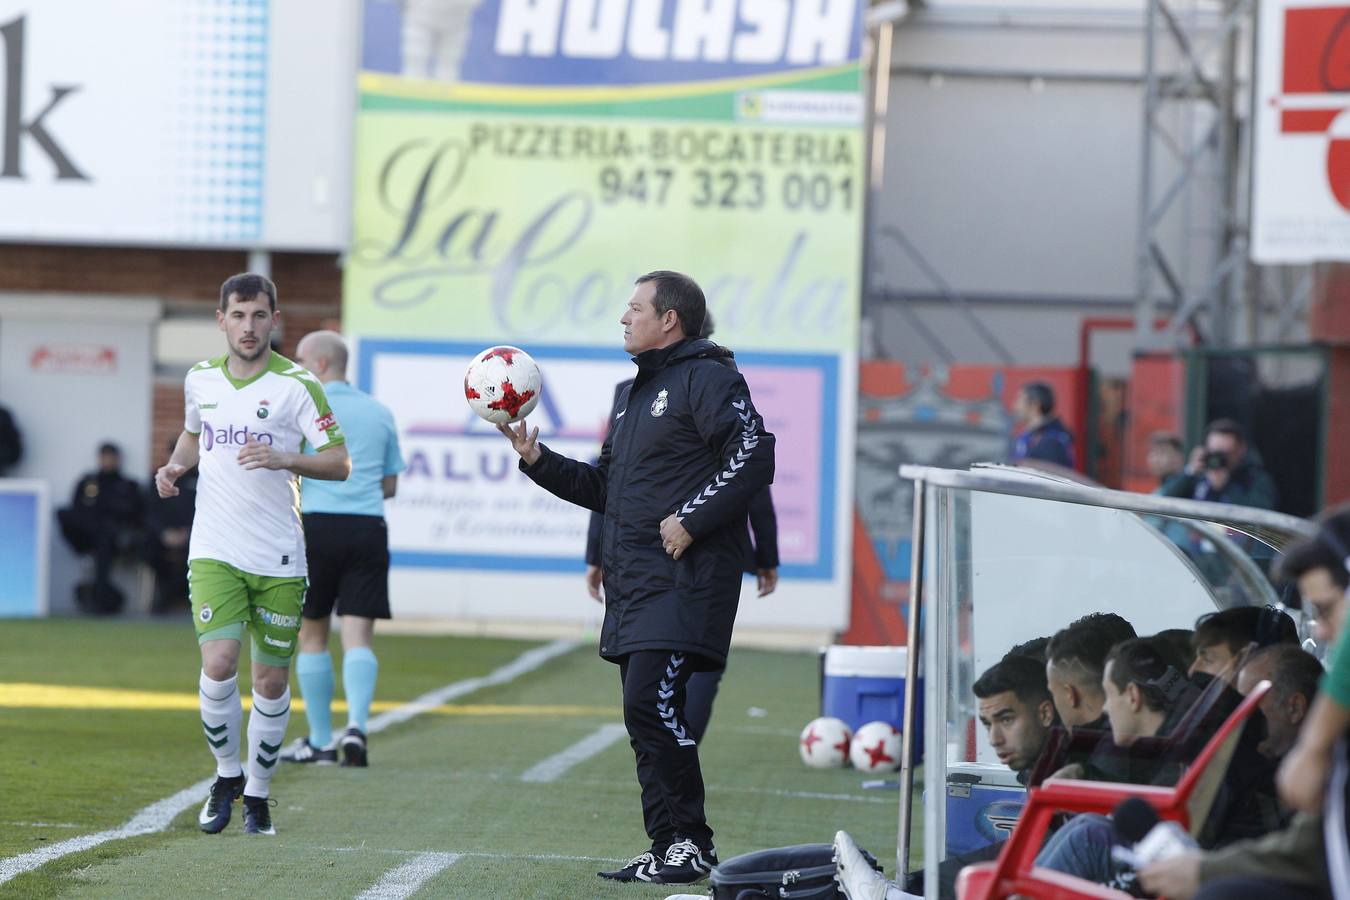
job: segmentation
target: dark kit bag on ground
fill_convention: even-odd
[[[832,844],[803,844],[752,852],[727,860],[716,867],[711,874],[711,896],[716,900],[757,900],[761,898],[790,898],[794,900],[834,899],[844,897],[834,879],[836,869]],[[864,858],[880,872],[880,867],[870,853],[863,851]]]

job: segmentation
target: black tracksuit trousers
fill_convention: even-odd
[[[696,660],[690,653],[662,650],[647,650],[630,653],[619,662],[623,694],[624,719],[636,759],[637,778],[641,786],[644,826],[653,846],[662,852],[678,838],[689,838],[705,849],[712,846],[712,831],[707,825],[704,809],[704,785],[698,757],[697,738],[685,716],[686,687]]]

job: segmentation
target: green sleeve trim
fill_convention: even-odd
[[[269,365],[269,370],[277,374],[294,379],[304,385],[316,407],[320,417],[331,412],[327,397],[322,385],[316,377],[305,368],[274,352]]]
[[[1320,688],[1343,708],[1350,709],[1350,639],[1344,638],[1338,640],[1331,661],[1321,680]]]
[[[346,444],[344,436],[339,435],[338,437],[330,441],[321,447],[316,448],[315,452],[317,453],[334,447]]]

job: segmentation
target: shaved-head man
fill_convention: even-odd
[[[385,406],[347,383],[348,347],[338,332],[323,330],[304,335],[297,347],[297,361],[316,376],[345,429],[353,468],[348,481],[336,486],[305,480],[302,485],[302,508],[309,558],[309,588],[303,605],[296,670],[309,724],[309,734],[294,741],[282,756],[288,762],[330,764],[341,758],[342,766],[368,765],[366,726],[378,675],[378,662],[371,645],[375,619],[390,618],[388,587],[389,552],[383,509],[385,499],[395,495],[398,475],[404,468],[393,416]],[[339,740],[332,734],[331,703],[334,692],[334,671],[328,648],[331,616],[335,611],[341,618],[341,638],[343,649],[343,684],[349,711],[348,725]]]
[[[1108,727],[1105,716],[1105,696],[1102,685],[1105,658],[1116,643],[1135,637],[1135,630],[1123,618],[1113,614],[1096,614],[1079,620],[1054,635],[1047,648],[1046,659],[1047,680],[1059,718],[1070,731],[1076,728],[1103,730]]]

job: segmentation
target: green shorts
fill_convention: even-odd
[[[279,577],[250,574],[226,563],[210,559],[194,559],[189,562],[189,592],[195,629],[199,644],[211,640],[230,639],[241,641],[246,626],[251,634],[251,658],[254,663],[287,668],[296,648],[301,614],[308,582],[306,577]]]

